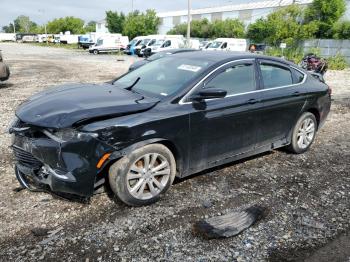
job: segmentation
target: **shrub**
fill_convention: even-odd
[[[348,66],[347,61],[346,63],[345,57],[338,53],[336,55],[327,59],[328,63],[328,65],[329,69],[334,70],[343,70],[347,68]]]
[[[285,57],[285,59],[295,63],[296,64],[300,63],[304,55],[303,54],[302,50],[298,48],[288,48],[283,51],[283,56],[282,53],[282,49],[278,48],[268,48],[266,52],[267,55],[278,57]]]
[[[350,21],[343,21],[335,24],[333,28],[334,33],[333,37],[336,39],[349,39],[350,37]]]

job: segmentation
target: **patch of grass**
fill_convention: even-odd
[[[71,49],[82,50],[84,49],[79,49],[77,44],[66,44],[54,43],[50,43],[46,44],[46,42],[41,43],[37,43],[33,42],[34,43],[24,43],[27,44],[38,46],[49,47],[58,48]]]

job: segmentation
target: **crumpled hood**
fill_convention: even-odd
[[[110,84],[103,84],[99,85],[93,84],[70,84],[48,89],[33,96],[24,102],[17,108],[16,113],[17,117],[24,122],[32,125],[50,128],[65,128],[70,127],[76,123],[83,121],[101,117],[111,117],[145,111],[153,107],[159,100],[159,99],[145,97],[141,95]]]

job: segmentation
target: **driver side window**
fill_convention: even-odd
[[[226,68],[205,84],[204,88],[211,88],[222,89],[227,91],[227,95],[232,95],[237,94],[244,93],[256,90],[255,71],[255,67],[253,63],[247,63],[243,64],[237,64]]]

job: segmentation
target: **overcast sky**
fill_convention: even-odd
[[[130,12],[132,7],[131,0],[0,0],[0,27],[7,24],[18,16],[23,15],[29,16],[33,21],[40,24],[48,21],[52,19],[67,16],[74,16],[82,18],[87,22],[91,20],[101,20],[105,18],[105,10],[113,10],[122,11],[126,13]],[[187,8],[187,0],[178,0],[174,1],[164,0],[134,0],[134,9],[144,10],[147,9],[154,9],[157,11],[165,11],[182,10]],[[214,6],[226,4],[235,4],[249,2],[253,2],[254,0],[199,0],[192,0],[192,8],[197,8]]]

